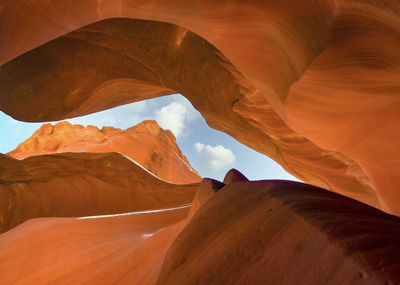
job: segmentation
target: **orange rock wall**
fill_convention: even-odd
[[[399,56],[399,3],[391,0],[312,1],[308,0],[228,1],[217,5],[212,1],[133,1],[71,1],[60,3],[45,1],[2,1],[0,16],[0,82],[3,87],[0,94],[0,109],[18,119],[30,121],[40,121],[78,116],[122,104],[180,91],[203,115],[211,126],[227,133],[256,150],[273,158],[292,174],[305,181],[346,195],[393,213],[399,213],[400,198],[397,189],[400,158],[396,143],[399,139]],[[123,19],[98,21],[115,17],[151,20],[146,22]],[[22,108],[20,103],[31,108]],[[52,39],[57,39],[39,47]]]
[[[157,213],[146,213],[115,217],[92,219],[62,218],[47,218],[33,219],[17,228],[0,235],[0,280],[2,284],[40,284],[46,283],[69,284],[73,283],[86,284],[108,284],[112,283],[125,284],[155,284],[167,249],[179,232],[188,209],[184,208]],[[29,264],[22,265],[28,260]]]
[[[156,211],[142,211],[118,215],[75,218],[39,218],[30,220],[0,235],[0,284],[33,284],[53,282],[59,284],[109,284],[113,282],[123,284],[295,284],[398,284],[400,280],[400,230],[400,219],[343,196],[304,184],[286,181],[249,181],[232,171],[223,183],[204,179],[201,184],[192,185],[192,189],[197,188],[195,210],[187,204],[159,205]],[[140,178],[152,187],[152,191],[159,194],[165,192],[169,201],[175,203],[178,196],[165,189],[161,182],[157,183],[148,172],[138,173]],[[99,157],[100,154],[60,154],[26,159],[43,159],[42,169],[51,160],[63,161],[78,158]],[[129,169],[125,164],[130,162],[120,157],[114,165]],[[92,167],[97,165],[100,170],[104,158],[91,161]],[[123,195],[115,195],[115,203],[122,203],[127,197]],[[51,193],[48,189],[40,195],[45,196]],[[102,197],[105,192],[98,192],[97,196]],[[75,161],[74,165],[84,165]],[[181,189],[188,186],[176,186]],[[128,176],[120,175],[118,179]]]
[[[58,120],[91,113],[127,103],[178,92],[187,97],[213,127],[227,133],[256,150],[270,156],[298,178],[399,215],[400,196],[398,190],[400,159],[397,145],[400,140],[399,86],[400,4],[392,0],[288,0],[248,1],[230,0],[219,3],[210,0],[188,1],[93,0],[49,1],[0,0],[0,109],[15,118],[28,121]],[[123,284],[400,284],[400,219],[352,199],[308,185],[284,181],[249,181],[236,171],[229,171],[223,183],[205,178],[200,184],[176,185],[160,180],[121,154],[111,153],[67,153],[33,156],[19,161],[7,155],[0,155],[0,218],[1,226],[0,243],[0,283]],[[71,127],[67,124],[45,126],[11,155],[22,158],[28,152],[33,155],[62,151],[110,151],[129,152],[128,143],[139,141],[151,144],[142,151],[162,148],[169,167],[188,170],[184,156],[176,149],[172,135],[148,123],[128,130]],[[182,174],[170,173],[160,164],[146,168],[177,180]],[[107,215],[80,218],[87,215]]]
[[[303,184],[286,181],[248,181],[229,184],[223,187],[201,207],[182,230],[170,247],[164,261],[157,284],[333,284],[396,284],[400,282],[399,256],[393,252],[399,252],[400,228],[400,219],[348,198]]]
[[[67,153],[61,154],[28,157],[22,161],[0,156],[0,232],[6,231],[30,219],[40,217],[68,217],[94,215],[117,214],[136,211],[151,210],[166,207],[174,207],[191,203],[198,184],[178,185],[168,183],[159,179],[121,154],[113,153]]]

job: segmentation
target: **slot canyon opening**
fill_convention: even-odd
[[[208,126],[205,120],[186,98],[179,94],[174,94],[128,104],[88,115],[65,120],[39,123],[33,123],[18,121],[1,112],[0,117],[0,126],[2,133],[0,144],[0,153],[7,153],[19,159],[34,155],[68,152],[92,152],[111,151],[112,147],[131,158],[135,158],[135,149],[130,150],[122,147],[115,140],[111,142],[107,141],[103,138],[96,138],[103,127],[108,127],[125,130],[136,126],[144,121],[155,121],[162,129],[171,131],[175,137],[177,145],[189,162],[188,168],[193,167],[201,177],[207,177],[222,181],[227,171],[231,168],[236,168],[251,180],[279,179],[300,181],[288,173],[277,163],[265,155],[257,152],[237,141],[225,133],[215,130]],[[50,139],[53,134],[45,134],[39,135],[34,140],[23,143],[35,133],[40,128],[46,124],[55,125],[66,121],[73,125],[94,126],[93,132],[87,132],[86,138],[71,138],[75,132],[70,128],[55,135],[57,141]],[[158,159],[162,159],[162,149],[154,149],[150,158],[153,162]],[[153,169],[144,165],[145,168],[157,176],[157,169]],[[124,132],[119,135],[136,136],[135,133]],[[127,141],[127,147],[135,147]],[[88,148],[84,143],[92,145]],[[109,146],[103,148],[105,143]]]
[[[191,25],[186,26],[153,20],[122,18],[110,18],[96,21],[85,26],[79,25],[67,33],[58,31],[53,35],[27,48],[27,51],[3,64],[0,70],[0,109],[18,120],[37,122],[60,120],[85,115],[136,101],[178,93],[186,97],[205,118],[209,126],[228,134],[249,147],[270,157],[290,173],[309,184],[327,189],[379,208],[387,209],[386,201],[395,204],[393,199],[382,198],[370,175],[375,173],[362,162],[362,154],[369,153],[357,148],[351,153],[330,145],[330,140],[335,138],[334,131],[324,135],[330,128],[319,128],[317,133],[309,135],[301,132],[302,126],[296,126],[303,118],[288,116],[302,110],[296,108],[289,113],[283,105],[291,85],[297,85],[296,81],[326,45],[325,28],[315,31],[319,44],[309,46],[306,38],[299,37],[299,45],[305,44],[309,52],[300,49],[284,51],[274,44],[274,38],[286,37],[279,31],[273,38],[265,37],[262,42],[249,40],[257,50],[249,52],[252,48],[241,48],[230,41],[241,39],[228,32],[222,42],[212,36],[212,31],[192,32]],[[317,123],[328,121],[319,119],[305,122],[310,130]],[[395,195],[396,189],[384,187],[385,195]],[[262,23],[255,22],[253,28],[262,28]],[[291,62],[295,67],[285,65],[281,62]],[[292,96],[287,96],[287,102],[292,102]],[[321,137],[316,141],[315,134]],[[264,61],[254,60],[259,57]],[[324,118],[324,113],[317,113]],[[299,55],[303,60],[298,62]],[[302,102],[309,102],[298,98]]]
[[[400,196],[398,191],[400,156],[396,142],[400,141],[399,51],[400,3],[390,0],[337,0],[200,1],[128,0],[114,1],[92,0],[48,1],[0,0],[0,222],[0,284],[78,284],[390,284],[400,284]],[[281,168],[305,182],[285,181],[293,178]]]

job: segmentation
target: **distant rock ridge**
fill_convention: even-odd
[[[74,125],[66,121],[60,122],[54,125],[48,123],[44,124],[29,138],[23,142],[14,150],[6,154],[20,160],[28,157],[47,154],[71,152],[93,152],[97,153],[108,152],[119,152],[134,160],[153,174],[166,181],[181,184],[199,182],[201,179],[197,171],[193,169],[188,160],[176,143],[176,138],[170,130],[164,130],[153,120],[147,120],[125,130],[112,127],[103,127],[100,129],[94,126],[89,125],[85,127],[81,125]]]

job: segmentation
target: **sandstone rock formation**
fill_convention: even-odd
[[[298,0],[240,1],[232,0],[216,5],[214,1],[204,0],[189,3],[183,0],[171,2],[159,0],[148,1],[128,0],[115,1],[73,0],[61,4],[50,1],[16,1],[2,1],[0,16],[0,86],[0,109],[17,119],[29,121],[56,120],[90,113],[126,103],[177,92],[186,96],[203,115],[211,126],[227,133],[256,150],[273,158],[291,173],[306,182],[341,193],[393,213],[399,213],[400,197],[397,186],[399,180],[400,158],[396,142],[400,140],[399,97],[400,55],[396,47],[400,44],[399,2],[392,0],[335,0]]]
[[[386,214],[369,206],[336,194],[300,183],[285,181],[264,181],[248,182],[244,181],[229,184],[220,189],[192,218],[173,242],[165,258],[157,284],[400,284],[400,218]]]
[[[400,111],[400,2],[393,0],[229,0],[218,3],[208,0],[189,1],[139,0],[94,0],[46,1],[0,0],[0,109],[18,120],[33,121],[59,120],[87,114],[123,104],[173,93],[181,93],[201,112],[210,126],[225,132],[256,150],[270,156],[291,173],[306,182],[338,193],[305,184],[285,181],[251,181],[235,170],[230,171],[222,182],[204,178],[200,184],[176,185],[162,181],[120,153],[70,153],[32,156],[22,160],[0,154],[0,217],[1,227],[0,242],[0,284],[116,284],[400,284],[400,196],[398,188],[400,165]],[[86,151],[120,151],[112,146],[121,141],[121,149],[131,131],[79,129],[77,136]],[[23,157],[29,148],[32,154],[83,149],[80,143],[64,144],[45,132],[58,128],[45,125],[42,131],[11,155]],[[178,151],[173,156],[174,144],[162,143],[169,146],[167,165],[187,162]],[[86,140],[85,132],[94,132],[101,143]]]
[[[167,249],[176,236],[183,224],[188,208],[162,209],[158,212],[147,213],[143,212],[135,212],[130,215],[96,218],[43,218],[31,220],[12,230],[0,235],[0,284],[45,284],[49,283],[68,284],[155,284]]]
[[[39,217],[67,217],[91,215],[117,214],[127,212],[138,211],[178,206],[184,204],[191,203],[197,184],[179,185],[171,184],[159,179],[125,156],[115,153],[66,153],[59,154],[29,157],[21,161],[5,157],[0,157],[0,233],[8,230],[29,219]]]
[[[155,211],[143,211],[120,215],[74,218],[40,218],[31,220],[0,235],[0,284],[40,284],[44,283],[73,284],[256,284],[398,284],[400,280],[400,219],[346,197],[304,184],[286,181],[232,181],[228,184],[204,179],[200,185],[196,185],[201,192],[210,194],[199,209],[188,215],[190,205],[159,208]],[[147,172],[140,176],[147,180],[152,175]],[[156,183],[153,189],[160,191]]]
[[[8,153],[9,156],[19,159],[23,159],[27,157],[47,154],[69,152],[119,152],[129,157],[158,177],[169,182],[183,184],[199,182],[201,179],[199,175],[191,166],[189,162],[177,145],[174,135],[168,130],[164,130],[159,127],[156,121],[148,120],[126,130],[116,129],[112,127],[103,127],[101,130],[94,126],[90,126],[84,127],[80,125],[72,125],[68,122],[60,122],[55,125],[47,124],[42,125],[32,136],[22,143],[14,150]]]

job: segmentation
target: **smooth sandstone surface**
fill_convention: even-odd
[[[90,218],[41,218],[31,220],[12,230],[0,235],[0,282],[5,285],[20,284],[155,284],[158,276],[165,253],[182,226],[188,207],[173,209],[162,209],[158,212],[149,213],[137,212],[122,216]]]
[[[310,184],[317,185],[359,200],[392,213],[399,213],[400,197],[397,186],[399,180],[400,158],[396,143],[400,140],[399,98],[400,61],[397,47],[400,43],[399,2],[390,0],[346,1],[312,0],[227,1],[222,4],[207,0],[193,2],[156,0],[152,1],[125,0],[117,1],[70,1],[61,3],[50,1],[17,1],[1,1],[0,22],[0,84],[0,109],[17,119],[29,121],[43,121],[73,117],[148,98],[179,92],[189,99],[212,127],[224,131],[252,148],[273,158],[292,174]]]
[[[54,125],[48,124],[42,125],[32,136],[22,143],[14,150],[8,153],[9,156],[19,159],[23,159],[27,157],[47,154],[71,152],[87,152],[94,153],[117,152],[121,153],[133,160],[158,177],[169,182],[177,184],[185,184],[199,182],[201,179],[199,175],[192,167],[189,162],[176,143],[175,137],[170,130],[164,130],[158,126],[157,122],[152,120],[148,120],[125,130],[118,129],[111,127],[103,127],[101,130],[94,126],[90,126],[84,127],[80,125],[73,125],[68,122],[61,122]]]
[[[333,284],[400,284],[400,218],[386,214],[376,209],[343,196],[304,184],[286,181],[245,181],[228,184],[216,192],[196,213],[182,230],[170,247],[165,258],[157,284]]]
[[[66,153],[50,155],[33,156],[20,161],[12,158],[0,157],[0,233],[9,230],[29,219],[40,217],[71,217],[93,215],[118,214],[126,212],[150,210],[169,207],[175,207],[192,202],[198,184],[176,185],[161,180],[122,154],[114,153]]]
[[[81,115],[137,100],[153,97],[155,89],[166,94],[173,93],[172,89],[186,96],[203,115],[210,126],[224,131],[243,142],[250,141],[251,147],[272,157],[297,176],[305,181],[329,188],[377,206],[377,198],[367,178],[356,163],[335,153],[324,152],[323,156],[318,158],[320,150],[309,141],[296,135],[282,123],[272,109],[265,107],[261,115],[263,120],[261,129],[254,118],[247,118],[245,111],[253,115],[261,113],[249,103],[244,111],[242,102],[247,102],[245,95],[256,91],[233,65],[215,47],[189,31],[185,32],[184,41],[177,47],[176,38],[183,30],[171,24],[149,21],[126,19],[109,19],[82,28],[63,37],[50,42],[2,66],[0,70],[0,80],[3,84],[4,92],[14,96],[5,103],[9,112],[12,108],[12,116],[27,120],[31,117],[40,116],[42,120],[55,120]],[[27,93],[31,94],[29,98],[30,109],[21,109],[20,102],[25,101]],[[38,100],[37,95],[48,102],[44,105]],[[323,171],[316,175],[310,173],[316,170]],[[180,62],[180,68],[170,68]],[[256,102],[255,106],[263,106],[263,102]],[[144,84],[152,88],[144,90]],[[30,70],[26,65],[36,67]]]
[[[237,181],[226,185],[205,179],[198,187],[198,191],[211,194],[193,214],[189,214],[190,205],[186,204],[174,207],[162,207],[158,209],[115,215],[74,218],[44,218],[32,219],[0,235],[0,284],[41,284],[46,283],[69,284],[73,283],[90,284],[292,284],[398,284],[400,280],[400,219],[346,197],[304,184],[286,181]]]
[[[286,0],[250,1],[229,0],[219,3],[208,0],[189,1],[183,0],[91,0],[51,1],[0,0],[0,110],[20,120],[31,121],[59,120],[91,113],[131,102],[180,92],[201,112],[210,126],[225,132],[254,149],[271,157],[291,173],[306,182],[344,195],[336,194],[310,185],[286,181],[250,181],[236,170],[229,171],[223,182],[205,178],[199,183],[176,185],[164,181],[122,154],[131,134],[140,137],[141,130],[98,129],[47,125],[12,154],[0,156],[0,284],[350,284],[400,284],[400,218],[378,210],[400,215],[399,173],[400,85],[400,2],[392,0]],[[150,164],[151,171],[179,180],[181,168],[191,174],[190,166],[175,146],[169,132],[156,131],[163,135],[146,135],[138,140],[152,143],[151,151],[161,147],[168,158],[165,164]],[[78,153],[74,151],[113,151],[109,153]],[[140,126],[147,131],[158,129],[151,124]],[[143,164],[152,159],[149,147]],[[59,151],[75,153],[42,154]]]

